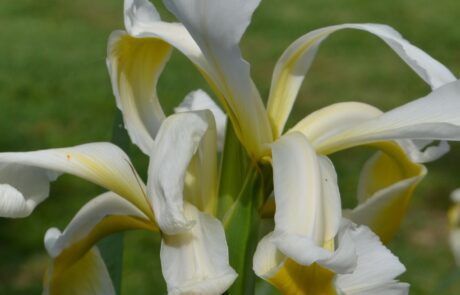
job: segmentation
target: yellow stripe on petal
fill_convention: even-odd
[[[274,275],[267,280],[270,283],[278,289],[285,295],[335,295],[337,294],[334,287],[334,273],[322,267],[315,263],[310,266],[303,266],[290,259],[287,259],[282,268]]]
[[[412,195],[417,185],[426,173],[426,168],[422,165],[412,162],[402,149],[396,143],[390,142],[385,142],[372,145],[384,151],[376,154],[368,161],[363,169],[358,190],[358,199],[360,204],[350,212],[348,212],[348,216],[356,223],[369,226],[381,239],[385,243],[391,239],[399,228],[407,209]]]
[[[103,238],[114,233],[132,229],[143,229],[151,231],[158,231],[158,228],[151,223],[136,217],[124,216],[109,216],[104,219],[92,229],[92,230],[86,237],[66,248],[54,259],[53,266],[53,277],[59,277],[60,273],[64,273],[85,256],[88,251],[99,241]]]
[[[117,106],[122,112],[125,126],[129,134],[131,139],[144,153],[148,155],[152,149],[155,136],[165,116],[156,93],[157,82],[162,71],[166,63],[169,59],[172,47],[167,43],[162,40],[154,38],[136,38],[129,36],[126,32],[116,31],[110,37],[108,47],[107,60],[107,64],[116,100]]]
[[[66,271],[57,272],[53,265],[49,268],[48,274],[45,277],[44,295],[102,295],[114,295],[116,294],[107,269],[101,256],[97,248],[93,248],[73,264],[64,270]]]

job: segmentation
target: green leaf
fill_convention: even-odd
[[[123,242],[124,234],[121,232],[109,236],[98,243],[98,247],[111,277],[116,293],[120,295],[121,289],[122,274],[123,264]],[[117,112],[114,122],[112,138],[112,142],[127,152],[130,142],[130,140],[125,128],[124,128],[122,116],[120,112]]]
[[[255,287],[256,277],[252,269],[253,255],[259,239],[259,227],[260,221],[259,210],[264,201],[267,197],[272,186],[271,168],[260,167],[249,159],[245,150],[238,140],[230,124],[227,131],[224,151],[222,156],[219,189],[218,217],[223,221],[229,250],[230,264],[239,275],[232,287],[225,293],[231,295],[255,294]]]
[[[225,143],[222,155],[220,168],[221,166],[219,181],[219,191],[218,210],[217,217],[221,220],[223,220],[225,215],[236,200],[246,179],[248,167],[250,161],[244,148],[239,141],[231,124],[228,123],[225,138]]]

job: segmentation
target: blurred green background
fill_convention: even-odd
[[[115,108],[108,76],[105,67],[106,41],[111,31],[123,28],[122,0],[74,0],[0,0],[0,151],[21,151],[73,145],[89,142],[110,140]],[[460,0],[388,0],[384,1],[342,0],[263,0],[241,45],[244,56],[250,61],[254,78],[263,96],[267,96],[272,70],[278,57],[292,41],[307,31],[328,25],[347,22],[374,22],[390,24],[412,42],[445,64],[456,74],[460,74]],[[302,89],[290,122],[295,122],[310,112],[333,102],[353,100],[368,102],[386,110],[426,94],[430,90],[381,40],[362,32],[344,31],[334,35],[324,43]],[[453,144],[452,152],[437,162],[428,164],[429,174],[417,190],[407,218],[399,234],[389,246],[409,270],[400,279],[411,283],[411,294],[431,294],[437,285],[444,285],[455,266],[447,244],[447,222],[445,214],[449,204],[449,192],[460,185],[460,145]],[[63,176],[52,186],[51,199],[39,206],[30,218],[18,220],[0,219],[0,294],[40,294],[42,277],[47,261],[42,240],[47,228],[54,226],[63,229],[80,207],[92,197],[101,192],[99,188],[70,176]],[[163,294],[163,282],[159,269],[158,236],[141,232],[126,233],[126,252],[124,261],[123,294]],[[159,94],[168,113],[189,91],[199,88],[207,88],[202,78],[186,59],[176,52],[161,78]],[[371,152],[364,149],[356,149],[334,156],[345,204],[353,205],[359,169]],[[130,148],[133,161],[144,176],[148,160],[134,147]],[[457,282],[435,294],[460,294],[459,276]],[[159,1],[154,1],[166,19],[171,20]]]

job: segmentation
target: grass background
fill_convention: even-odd
[[[0,2],[0,151],[21,151],[73,145],[89,142],[110,140],[115,108],[105,64],[106,41],[111,31],[123,28],[122,0],[74,0],[16,0]],[[252,23],[241,44],[243,54],[251,63],[253,77],[263,96],[267,96],[272,70],[278,57],[293,40],[308,31],[327,25],[348,22],[374,22],[390,24],[412,42],[443,62],[456,74],[460,74],[460,2],[455,0],[389,0],[385,1],[333,0],[264,0],[255,14]],[[334,35],[324,43],[300,93],[290,125],[315,109],[334,102],[353,100],[368,102],[386,110],[426,94],[430,89],[378,39],[363,32],[345,31]],[[428,164],[429,174],[416,191],[408,216],[396,238],[389,246],[409,270],[400,278],[412,284],[411,294],[431,294],[437,285],[443,285],[455,266],[447,245],[447,222],[445,213],[449,205],[448,193],[459,185],[460,144],[453,144],[452,152],[439,161]],[[92,197],[101,192],[99,188],[70,176],[63,176],[52,186],[51,199],[39,206],[30,218],[17,220],[0,219],[0,294],[40,294],[42,275],[47,262],[42,240],[47,228],[54,226],[63,229],[80,207]],[[163,294],[164,283],[158,268],[158,236],[137,232],[126,233],[126,252],[124,263],[123,294]],[[166,110],[170,111],[188,92],[197,88],[207,89],[201,77],[186,59],[176,52],[161,78],[159,93]],[[344,202],[351,206],[360,167],[372,152],[359,148],[333,156],[338,171]],[[136,167],[144,176],[148,160],[133,146],[131,152]],[[457,282],[435,294],[460,294],[459,276]],[[160,9],[167,20],[172,17]],[[153,1],[160,7],[160,1]]]

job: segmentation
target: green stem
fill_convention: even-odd
[[[223,221],[229,250],[230,264],[239,275],[232,287],[225,293],[229,295],[251,295],[255,294],[255,289],[256,277],[252,269],[253,256],[259,239],[259,229],[260,221],[259,210],[263,202],[267,197],[272,185],[271,169],[264,170],[249,159],[245,150],[238,140],[230,125],[227,131],[225,145],[221,163],[222,170],[221,171],[219,186],[219,194],[218,217]]]

